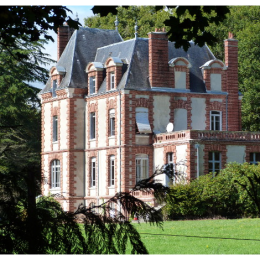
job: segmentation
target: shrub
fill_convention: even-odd
[[[248,217],[260,216],[260,165],[251,165],[247,163],[243,164],[231,163],[215,177],[211,174],[204,175],[186,184],[177,184],[172,186],[167,197],[167,203],[164,210],[164,215],[168,218],[172,219],[181,218],[191,219],[196,218],[210,218],[219,216],[221,217],[236,218],[245,216]]]

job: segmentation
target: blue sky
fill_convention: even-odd
[[[76,14],[78,14],[79,21],[84,27],[84,18],[86,18],[94,15],[91,9],[94,6],[87,6],[79,5],[71,6],[67,5],[66,7],[72,11],[74,13],[68,13],[69,16],[73,19],[77,18],[76,17]],[[51,59],[56,60],[57,60],[57,34],[53,31],[50,33],[54,40],[54,42],[50,41],[47,42],[49,43],[45,45],[45,48],[44,53],[45,53],[49,54]],[[34,86],[41,89],[43,88],[45,84],[39,82],[31,84]],[[55,63],[51,64],[50,63],[47,67],[47,69],[50,69]]]

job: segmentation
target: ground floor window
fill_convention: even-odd
[[[110,166],[109,181],[109,186],[114,186],[115,182],[115,156],[110,156]]]
[[[208,162],[209,166],[209,172],[215,173],[219,173],[219,172],[221,168],[221,153],[219,152],[209,152],[209,158]]]
[[[260,161],[260,153],[254,152],[255,153],[250,153],[250,164],[258,164]]]
[[[60,161],[58,160],[53,160],[51,164],[51,188],[60,188]]]
[[[143,179],[145,179],[149,177],[148,160],[148,155],[144,154],[140,155],[137,155],[136,158],[136,183]]]

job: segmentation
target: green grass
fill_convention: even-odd
[[[143,223],[139,224],[134,224],[139,232],[149,254],[260,254],[260,219],[238,219],[234,220],[204,220],[182,221],[172,221],[164,222],[163,229],[153,225]]]

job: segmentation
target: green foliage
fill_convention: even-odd
[[[155,30],[155,28],[160,28],[165,27],[164,22],[169,17],[170,13],[168,11],[162,10],[157,12],[155,6],[129,6],[128,9],[121,6],[117,8],[117,15],[119,23],[118,30],[120,34],[124,40],[134,38],[135,29],[134,29],[136,21],[138,25],[138,37],[147,37],[148,33]],[[101,16],[98,14],[94,16],[90,17],[84,19],[85,26],[92,27],[90,28],[113,29],[114,31],[115,27],[116,16],[109,12],[107,16]]]
[[[168,32],[169,40],[176,42],[176,48],[183,47],[186,51],[190,46],[189,41],[192,40],[201,47],[207,42],[211,44],[216,40],[215,36],[210,32],[204,29],[211,23],[218,24],[223,21],[227,13],[229,13],[229,9],[225,6],[159,6],[155,6],[154,9],[156,11],[164,11],[166,7],[169,12],[167,19],[160,21],[163,22]],[[115,15],[119,12],[120,7],[114,6],[106,7],[108,6],[94,6],[92,9],[94,14],[100,14],[101,17],[108,15],[111,13]],[[137,7],[129,6],[122,6],[122,8],[129,10],[129,14],[131,9]],[[149,17],[147,13],[145,15]]]
[[[212,51],[218,59],[224,60],[224,52],[223,39],[226,39],[229,31],[233,33],[238,42],[238,52],[239,70],[238,74],[239,82],[239,88],[243,95],[242,106],[242,122],[244,130],[255,131],[259,131],[260,127],[260,119],[259,106],[258,102],[260,89],[259,81],[260,77],[260,65],[259,67],[260,53],[259,47],[260,41],[260,6],[229,6],[230,12],[222,23],[217,26],[212,24],[206,29],[209,31],[216,37],[217,41],[213,44],[209,44]]]
[[[252,217],[259,216],[260,210],[260,165],[251,165],[247,163],[241,164],[235,163],[231,163],[215,177],[210,174],[203,176],[186,184],[179,184],[172,186],[168,194],[167,203],[164,211],[167,216],[172,219],[179,218],[186,218],[190,219],[195,218],[215,217],[217,216],[234,218],[233,217],[251,216]]]

